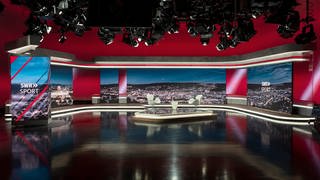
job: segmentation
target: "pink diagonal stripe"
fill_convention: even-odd
[[[18,117],[16,120],[16,121],[20,121],[21,119],[25,114],[33,105],[34,104],[35,104],[40,97],[45,93],[48,88],[48,84],[40,93],[39,95],[38,93],[38,95],[27,107]]]
[[[31,144],[31,142],[27,140],[23,134],[20,131],[16,132],[16,133],[28,147],[38,158],[39,156],[39,158],[44,164],[48,165],[48,163],[49,163],[47,158],[35,147]]]
[[[22,65],[24,66],[21,66],[19,70],[11,77],[11,82],[20,72],[32,59],[32,57],[31,57]]]
[[[10,58],[10,62],[11,64],[14,63],[15,60],[18,59],[18,56],[11,56]]]

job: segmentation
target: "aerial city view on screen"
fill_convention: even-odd
[[[250,68],[248,70],[248,105],[264,108],[290,113],[291,113],[292,109],[292,63],[283,63],[285,64],[280,64],[265,66]]]
[[[189,99],[193,98],[198,95],[203,95],[201,103],[204,104],[221,104],[225,103],[226,93],[225,77],[226,75],[225,70],[209,69],[157,69],[147,70],[149,69],[137,70],[133,69],[128,71],[128,102],[135,103],[147,103],[146,94],[152,94],[156,97],[160,97],[161,103],[169,103],[173,100],[178,101],[182,104],[187,104]]]

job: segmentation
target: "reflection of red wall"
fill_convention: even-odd
[[[294,71],[293,78],[293,101],[294,103],[305,102],[311,102],[312,100],[313,85],[312,84],[312,61],[308,62],[299,62],[293,63],[293,73]]]
[[[297,177],[301,176],[304,177],[308,177],[305,179],[320,179],[320,144],[314,139],[310,136],[294,132],[293,135],[292,141],[293,145],[293,150],[292,154],[293,158],[293,167]]]
[[[229,95],[237,95],[246,96],[247,92],[247,69],[227,69],[226,78],[226,94]]]
[[[229,141],[245,144],[246,140],[247,128],[247,123],[246,116],[227,114],[226,117],[226,126],[227,140]]]
[[[75,100],[91,100],[92,95],[99,94],[100,94],[100,70],[92,70],[75,68],[73,70],[73,95]]]

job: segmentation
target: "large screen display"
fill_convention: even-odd
[[[179,101],[179,104],[188,104],[188,100],[198,95],[204,95],[200,104],[224,104],[226,96],[226,71],[219,69],[131,69],[127,71],[128,85],[128,102],[135,103],[147,103],[146,94],[152,94],[156,97],[160,97],[161,103],[170,103],[172,100]]]
[[[118,75],[119,73],[117,69],[101,69],[100,72],[100,81],[101,85],[100,86],[101,102],[104,103],[118,103],[119,99],[119,92],[118,79]]]
[[[53,66],[51,68],[51,83],[50,87],[51,95],[51,106],[54,107],[70,105],[74,104],[73,103],[73,96],[72,75],[72,68],[69,67]]]
[[[248,69],[248,105],[280,111],[290,113],[292,112],[292,63],[285,63],[281,64],[271,65],[265,66],[261,66]]]
[[[11,112],[12,116],[13,124],[20,123],[36,124],[41,122],[43,120],[47,121],[49,117],[50,107],[49,74],[50,76],[50,59],[47,57],[42,57],[16,56],[10,58],[11,62]]]

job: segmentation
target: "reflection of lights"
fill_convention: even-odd
[[[318,175],[320,171],[320,157],[317,151],[315,146],[316,144],[310,139],[305,139],[305,142],[309,151],[309,152],[312,156],[312,158],[313,156],[312,161],[315,165],[317,169]]]
[[[202,171],[201,169],[202,173],[202,177],[205,178],[207,174],[207,162],[205,158],[203,158],[202,161]]]
[[[178,152],[180,150],[177,150],[177,146],[176,145],[172,145],[172,154],[170,168],[170,172],[169,176],[171,180],[177,180],[181,178],[179,178],[180,174],[178,166],[178,158],[177,160]]]
[[[135,170],[135,176],[134,174],[135,179],[140,180],[138,179],[142,179],[142,176],[141,169],[137,168]]]

